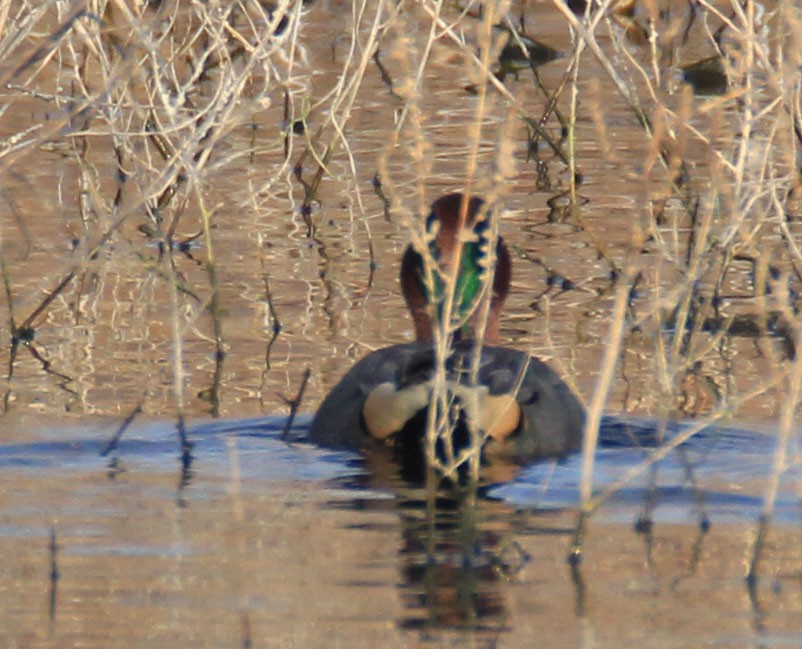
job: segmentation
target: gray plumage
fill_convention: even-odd
[[[488,456],[500,456],[522,462],[542,458],[564,456],[580,447],[584,423],[584,410],[578,399],[557,374],[541,361],[520,351],[503,347],[484,345],[477,383],[486,387],[490,395],[515,394],[522,416],[518,429],[504,441],[489,440],[486,450]],[[308,435],[313,442],[329,447],[365,450],[382,446],[384,442],[374,439],[365,428],[362,410],[368,395],[382,383],[391,383],[400,389],[427,381],[433,375],[434,353],[431,343],[416,342],[396,345],[373,352],[353,366],[323,401],[311,424]],[[447,364],[449,381],[467,384],[468,372],[459,368],[469,368],[474,341],[463,341],[456,344]],[[423,430],[404,430],[403,434],[423,435]]]

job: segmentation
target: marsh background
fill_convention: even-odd
[[[800,551],[793,516],[775,527],[763,568],[770,605],[751,597],[741,581],[751,555],[758,512],[700,534],[693,513],[666,524],[648,544],[630,530],[638,505],[610,513],[588,535],[589,591],[570,580],[564,560],[574,512],[549,509],[522,520],[512,507],[485,515],[495,535],[522,544],[533,561],[487,598],[489,614],[433,615],[432,597],[403,596],[398,567],[401,522],[381,489],[366,498],[387,506],[354,507],[354,493],[331,479],[352,475],[346,457],[238,433],[226,423],[193,429],[192,422],[285,415],[310,369],[299,412],[309,414],[350,365],[371,350],[413,338],[397,284],[398,261],[432,199],[448,191],[474,191],[495,200],[514,263],[513,286],[502,324],[502,341],[548,360],[594,410],[626,417],[703,421],[764,432],[770,449],[745,475],[716,474],[717,484],[771,503],[773,489],[795,490],[782,471],[797,462],[794,430],[802,373],[798,357],[800,80],[802,16],[796,2],[627,2],[569,8],[561,3],[311,2],[18,2],[0,1],[0,201],[2,441],[5,446],[3,566],[7,646],[43,646],[51,643],[129,646],[237,643],[270,646],[394,645],[454,641],[518,646],[535,637],[616,647],[649,639],[664,646],[697,646],[702,634],[798,644]],[[561,54],[543,65],[518,61],[496,24],[505,24]],[[122,421],[134,415],[134,428],[122,435],[143,445],[111,461],[99,455]],[[175,422],[186,418],[193,447],[192,474],[182,478]],[[685,605],[695,596],[721,615],[704,617]],[[61,556],[55,609],[49,560]],[[257,432],[282,429],[270,419]]]

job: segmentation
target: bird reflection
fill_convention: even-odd
[[[505,502],[485,497],[487,485],[439,488],[434,492],[420,483],[404,480],[401,467],[386,454],[366,455],[364,462],[365,473],[349,479],[348,487],[356,488],[355,495],[364,489],[392,491],[393,499],[355,498],[350,505],[359,510],[373,508],[390,509],[399,516],[400,528],[399,561],[399,589],[404,611],[397,623],[401,628],[426,632],[437,630],[467,630],[493,636],[505,630],[509,613],[505,589],[508,581],[515,578],[533,559],[516,541],[516,537],[525,531],[527,518]],[[512,480],[519,467],[500,466],[492,477]]]

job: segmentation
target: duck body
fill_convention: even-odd
[[[491,236],[492,213],[481,198],[454,193],[435,200],[419,241],[406,249],[401,262],[400,285],[415,328],[417,342],[394,345],[371,353],[354,365],[323,401],[307,432],[310,440],[324,446],[363,450],[390,448],[403,465],[418,471],[428,461],[426,428],[432,414],[439,422],[434,457],[452,458],[481,439],[483,459],[499,457],[521,463],[537,459],[562,457],[581,447],[585,415],[580,401],[554,371],[541,361],[524,352],[497,345],[500,316],[511,282],[511,257],[502,238]],[[442,373],[437,373],[437,358],[433,342],[436,329],[449,340]]]
[[[483,451],[486,458],[502,457],[522,463],[545,458],[562,457],[581,447],[585,411],[578,399],[556,373],[543,362],[520,351],[502,346],[483,345],[476,384],[470,382],[470,369],[475,349],[474,340],[456,342],[446,363],[446,381],[450,398],[468,412],[472,398],[485,440]],[[351,368],[324,400],[312,421],[308,434],[311,441],[327,447],[360,450],[391,448],[403,462],[422,461],[427,412],[430,403],[436,362],[434,349],[430,342],[420,341],[380,349],[366,356]],[[454,434],[463,437],[462,445],[466,445],[469,433],[458,426]]]

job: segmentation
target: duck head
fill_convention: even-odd
[[[484,340],[492,343],[498,339],[500,314],[508,293],[511,279],[511,261],[509,253],[501,237],[497,239],[495,255],[491,255],[490,242],[491,211],[481,198],[466,196],[460,193],[451,193],[438,199],[433,203],[425,225],[425,241],[432,268],[428,274],[424,256],[411,245],[407,247],[402,260],[400,278],[403,293],[414,322],[416,337],[418,341],[431,341],[433,327],[443,319],[446,279],[452,271],[454,263],[459,263],[452,312],[455,340],[474,338],[480,315],[478,305],[490,273],[490,265],[495,257],[495,272],[493,277],[491,302]]]

